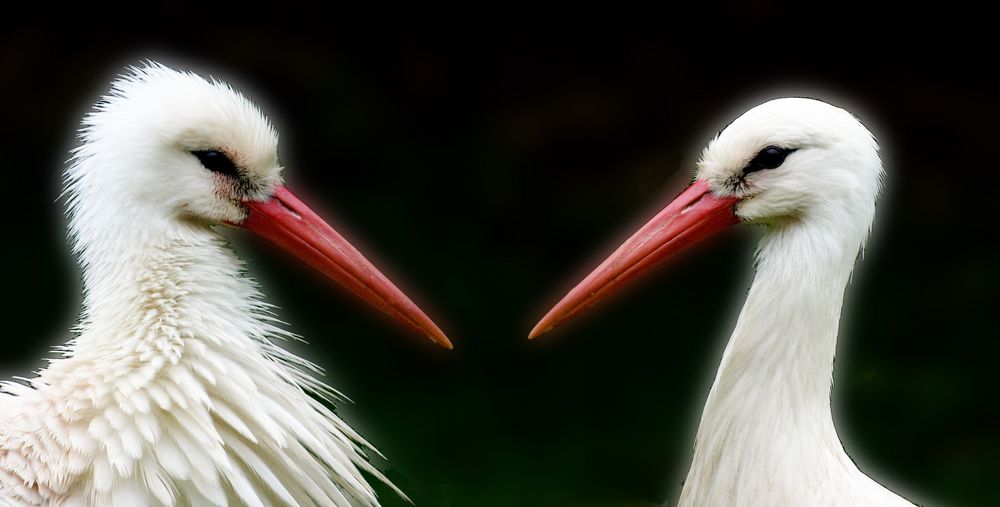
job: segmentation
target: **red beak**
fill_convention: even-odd
[[[243,222],[236,225],[252,231],[292,253],[310,265],[344,286],[360,298],[391,316],[404,325],[428,337],[433,341],[450,350],[454,346],[437,325],[337,232],[287,189],[280,185],[268,201],[244,201],[250,213]]]
[[[631,237],[549,311],[530,332],[529,340],[539,336],[586,310],[650,268],[686,247],[740,221],[734,213],[734,206],[738,199],[734,197],[718,197],[713,195],[707,183],[699,180],[695,182]]]

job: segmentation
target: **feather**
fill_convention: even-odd
[[[373,448],[323,403],[347,399],[315,377],[322,369],[275,344],[298,337],[283,328],[223,238],[206,223],[224,221],[226,212],[241,220],[246,209],[213,198],[217,180],[184,147],[224,146],[236,152],[258,200],[281,181],[274,130],[255,106],[228,86],[152,63],[132,70],[113,83],[112,90],[84,120],[80,146],[74,150],[65,178],[71,242],[83,270],[84,304],[76,334],[35,377],[0,384],[0,505],[125,506],[137,505],[378,506],[378,502],[363,473],[389,483],[365,456]],[[166,149],[157,141],[171,138]]]

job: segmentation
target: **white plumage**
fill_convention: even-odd
[[[281,182],[276,132],[253,104],[223,83],[149,64],[115,81],[111,93],[88,115],[66,176],[71,238],[82,267],[85,295],[81,321],[75,337],[33,378],[3,383],[0,393],[0,506],[35,505],[76,506],[201,505],[378,505],[377,498],[361,471],[388,482],[365,458],[372,447],[314,396],[330,401],[338,394],[314,377],[318,368],[272,343],[292,336],[280,328],[253,283],[212,225],[224,222],[239,224],[249,213],[239,198],[265,200]],[[222,149],[240,169],[236,180],[205,169],[192,150]]]
[[[680,506],[895,506],[912,505],[862,473],[844,450],[833,423],[830,402],[834,357],[844,292],[872,223],[883,174],[876,141],[866,128],[848,112],[817,100],[790,98],[771,101],[749,110],[726,128],[704,149],[693,184],[567,295],[539,323],[530,336],[537,336],[584,310],[670,254],[737,222],[766,224],[767,228],[756,255],[756,274],[702,414],[693,459],[679,502]]]
[[[734,195],[740,199],[734,211],[742,221],[769,225],[756,253],[756,274],[703,411],[692,463],[679,501],[681,506],[748,505],[831,505],[854,506],[912,505],[862,473],[844,450],[834,426],[830,405],[834,355],[845,289],[872,224],[883,172],[874,137],[850,113],[816,100],[781,99],[758,106],[734,121],[705,149],[696,178],[708,182],[719,195]],[[773,145],[796,148],[779,167],[741,176],[740,169],[764,147]]]

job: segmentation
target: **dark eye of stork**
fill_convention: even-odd
[[[195,156],[206,169],[218,173],[234,177],[239,177],[239,173],[237,168],[233,162],[222,152],[214,150],[201,150],[190,152]]]
[[[768,146],[758,153],[743,170],[743,175],[765,169],[773,169],[780,166],[788,155],[795,150],[773,146]]]

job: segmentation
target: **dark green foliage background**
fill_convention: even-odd
[[[24,374],[68,335],[79,305],[79,277],[64,241],[58,176],[80,117],[122,67],[148,57],[227,78],[261,103],[279,127],[289,185],[376,260],[453,338],[457,349],[450,353],[410,336],[276,251],[238,231],[226,232],[292,328],[310,340],[300,353],[329,369],[328,381],[356,401],[337,410],[390,458],[377,464],[421,506],[646,506],[675,501],[688,464],[696,421],[751,274],[749,268],[757,230],[732,231],[573,324],[535,343],[524,338],[534,322],[566,289],[682,187],[704,142],[743,110],[769,97],[807,93],[854,110],[882,141],[891,176],[870,247],[848,293],[833,402],[844,445],[867,472],[916,500],[937,505],[999,505],[996,359],[1000,346],[993,318],[1000,275],[995,241],[998,120],[997,39],[961,20],[898,23],[868,10],[809,13],[766,2],[701,12],[595,14],[586,20],[565,16],[516,22],[486,13],[442,12],[434,26],[394,10],[407,22],[341,12],[332,17],[284,4],[253,18],[248,12],[154,4],[137,20],[54,20],[43,11],[7,17],[0,38],[4,240],[0,377]],[[384,490],[386,505],[405,505]],[[962,32],[943,36],[943,25]]]

